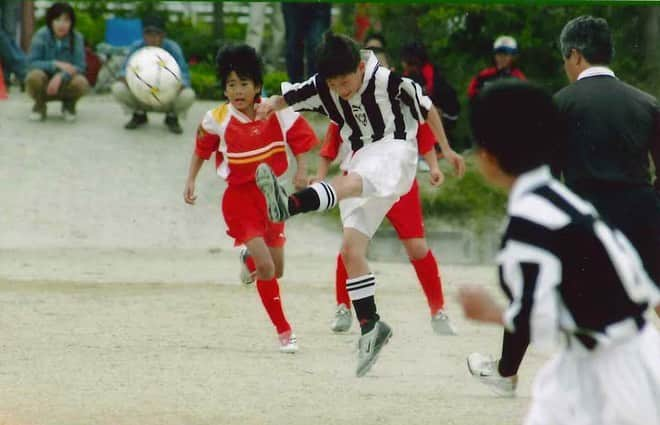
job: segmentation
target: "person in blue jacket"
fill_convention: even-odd
[[[28,57],[28,72],[25,82],[28,95],[36,102],[29,117],[33,121],[45,120],[47,111],[46,103],[55,100],[62,100],[62,113],[65,121],[74,121],[76,117],[76,105],[78,101],[89,89],[89,84],[85,76],[86,66],[83,36],[75,29],[76,17],[73,8],[67,3],[58,2],[51,4],[46,13],[46,25],[37,31],[33,36]]]
[[[143,17],[143,39],[132,44],[121,70],[119,80],[112,85],[112,92],[114,97],[128,113],[132,113],[132,118],[124,127],[131,130],[142,126],[148,122],[147,112],[160,112],[165,113],[165,124],[172,133],[179,134],[183,132],[178,120],[179,116],[186,113],[195,100],[195,94],[191,87],[189,68],[181,48],[177,42],[166,37],[164,20],[158,15]],[[181,73],[182,88],[178,95],[170,102],[156,107],[144,104],[133,95],[126,84],[125,76],[127,63],[133,53],[146,46],[160,47],[171,54],[179,66]]]

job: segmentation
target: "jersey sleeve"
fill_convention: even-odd
[[[304,82],[298,83],[293,83],[285,82],[281,84],[281,88],[282,94],[288,106],[289,106],[296,111],[315,111],[327,115],[321,99],[318,92],[316,82],[316,74]]]
[[[562,278],[562,268],[560,259],[551,252],[532,242],[518,239],[508,239],[498,257],[498,261],[500,269],[500,283],[510,301],[503,315],[504,327],[510,332],[526,338],[543,350],[552,350],[559,341],[559,305],[557,288]]]
[[[436,141],[435,137],[428,123],[424,123],[419,126],[417,135],[418,147],[418,152],[423,155],[434,149]]]
[[[213,118],[212,111],[208,111],[199,125],[197,130],[195,144],[195,153],[201,158],[208,160],[214,152],[218,150],[220,142],[220,136],[214,133],[212,129]]]
[[[413,118],[420,123],[424,123],[432,106],[432,101],[428,96],[424,95],[422,87],[409,78],[403,77],[400,84],[399,100],[409,108]]]
[[[319,143],[318,139],[314,131],[304,117],[296,112],[291,111],[291,114],[295,114],[295,119],[293,119],[290,125],[285,129],[286,139],[287,143],[291,149],[292,153],[296,156],[307,152]]]
[[[331,121],[328,126],[320,152],[320,156],[329,160],[335,160],[338,156],[342,140],[341,139],[340,131],[339,126],[335,123]]]

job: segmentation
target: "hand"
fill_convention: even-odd
[[[256,120],[262,120],[266,118],[273,112],[274,112],[274,108],[269,98],[265,98],[259,103],[255,103],[255,108]]]
[[[325,176],[317,175],[315,176],[313,176],[308,179],[308,186],[322,181],[325,179]]]
[[[55,61],[55,66],[61,70],[71,75],[72,76],[76,74],[77,73],[77,69],[71,64],[66,62],[60,61]]]
[[[440,169],[439,168],[435,168],[430,170],[429,175],[430,184],[435,187],[438,186],[444,182],[444,175]]]
[[[194,181],[188,181],[186,184],[183,195],[184,199],[184,200],[187,204],[194,205],[197,198],[197,197],[194,193],[195,189],[195,185]]]
[[[462,305],[465,316],[470,319],[479,321],[502,324],[502,309],[491,297],[486,290],[482,287],[474,285],[466,285],[459,288],[458,295],[459,302]]]
[[[300,190],[305,188],[308,184],[308,178],[307,174],[304,170],[300,170],[298,171],[297,171],[293,178],[293,184],[296,190]]]
[[[58,73],[53,76],[49,82],[47,87],[46,92],[48,96],[53,96],[57,95],[58,91],[59,91],[62,84],[62,74]]]
[[[454,151],[450,149],[448,152],[443,152],[444,157],[448,160],[454,169],[458,177],[463,177],[465,170],[465,164],[464,160],[461,155],[458,154]]]

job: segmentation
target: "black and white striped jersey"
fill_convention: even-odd
[[[370,51],[364,49],[361,53],[365,66],[365,76],[360,90],[348,102],[330,90],[325,80],[316,75],[301,83],[282,83],[282,92],[287,104],[297,111],[313,111],[326,115],[339,126],[342,139],[349,142],[354,152],[366,144],[380,140],[397,139],[415,142],[419,123],[423,123],[432,105],[430,98],[424,95],[421,87],[410,79],[403,77],[379,65],[375,55]]]
[[[649,278],[636,251],[622,233],[606,225],[599,217],[593,206],[579,197],[553,178],[548,167],[544,166],[521,175],[516,181],[509,196],[508,211],[509,220],[498,256],[500,283],[510,302],[504,314],[505,327],[511,332],[527,334],[532,342],[544,348],[552,348],[560,339],[560,333],[567,333],[581,342],[586,348],[591,349],[598,344],[605,344],[642,327],[645,322],[644,313],[649,305],[660,304],[660,290]]]

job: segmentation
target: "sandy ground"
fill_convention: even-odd
[[[29,103],[24,96],[14,93],[0,105],[0,424],[58,425],[119,424],[421,424],[490,425],[519,423],[529,401],[531,379],[545,357],[531,352],[522,365],[518,398],[499,400],[466,374],[465,356],[475,350],[498,353],[501,333],[495,327],[479,327],[462,319],[454,299],[458,283],[481,281],[497,293],[492,266],[445,265],[441,263],[449,313],[459,327],[460,337],[437,337],[431,331],[427,308],[409,263],[373,263],[378,279],[378,302],[381,315],[394,327],[394,337],[367,378],[354,378],[356,327],[348,335],[334,336],[328,328],[333,311],[333,262],[340,239],[335,227],[319,217],[294,218],[288,226],[287,270],[280,284],[286,310],[302,349],[295,355],[279,355],[275,336],[253,287],[239,285],[237,252],[225,234],[217,203],[224,184],[216,178],[210,165],[204,168],[198,180],[199,201],[195,208],[184,204],[181,197],[196,121],[213,104],[199,101],[184,122],[185,136],[169,135],[162,123],[162,115],[150,115],[150,126],[132,133],[121,129],[126,118],[109,97],[89,97],[81,102],[78,122],[72,126],[59,118],[59,105],[50,104],[51,117],[46,123],[28,123]]]

